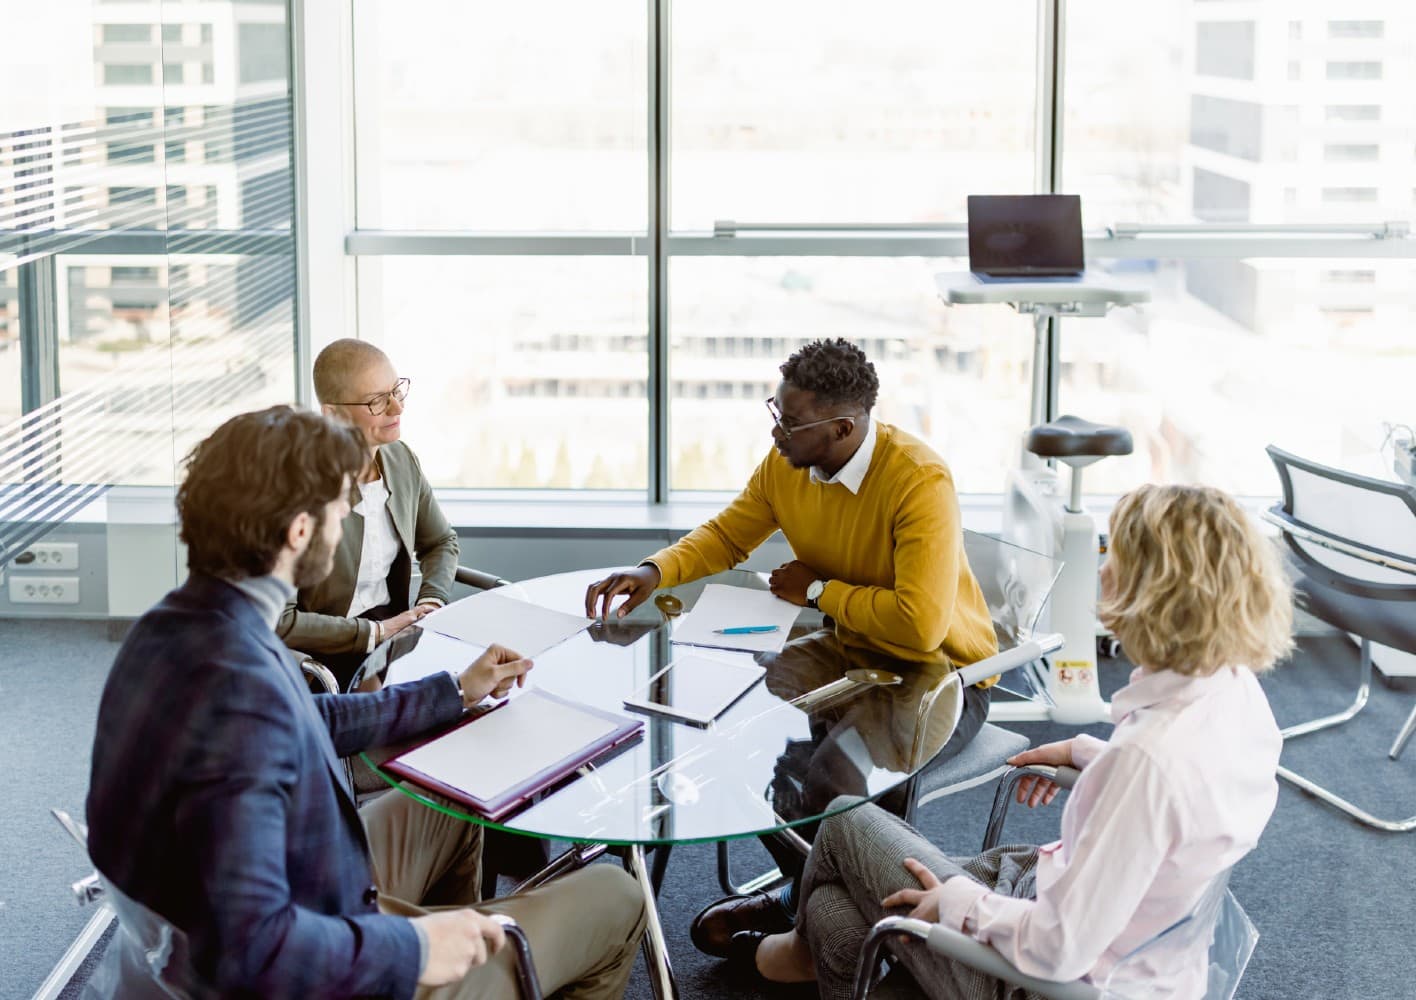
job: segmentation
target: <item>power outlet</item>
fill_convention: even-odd
[[[29,546],[13,560],[12,567],[16,569],[51,571],[70,571],[79,569],[78,543],[43,542]]]
[[[9,582],[9,599],[12,604],[78,604],[80,599],[78,577],[48,577],[24,575],[11,575]]]

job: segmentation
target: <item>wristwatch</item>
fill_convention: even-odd
[[[824,591],[826,581],[818,579],[813,581],[807,586],[806,593],[806,606],[813,609],[819,610],[818,602]]]

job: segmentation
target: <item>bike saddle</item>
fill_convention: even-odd
[[[1032,427],[1028,433],[1025,446],[1028,451],[1043,458],[1100,457],[1132,454],[1133,448],[1132,436],[1128,430],[1120,427],[1098,424],[1070,415],[1063,415],[1052,421]]]

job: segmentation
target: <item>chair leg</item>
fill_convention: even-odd
[[[720,886],[723,892],[728,895],[746,894],[762,889],[770,888],[784,884],[787,880],[778,868],[773,868],[739,885],[732,881],[730,871],[729,841],[718,841],[717,846],[717,873]]]
[[[1385,820],[1378,818],[1312,781],[1280,765],[1277,771],[1278,776],[1343,812],[1364,825],[1388,832],[1408,832],[1416,830],[1416,816],[1401,820]],[[1360,646],[1361,663],[1358,689],[1354,702],[1342,712],[1283,729],[1280,734],[1285,740],[1342,724],[1355,716],[1366,704],[1370,689],[1372,662],[1370,641],[1363,639]],[[1416,721],[1415,710],[1388,755],[1394,759],[1401,751]]]
[[[1365,705],[1369,697],[1372,665],[1370,640],[1362,639],[1360,646],[1361,661],[1358,690],[1354,701],[1349,707],[1341,712],[1285,728],[1281,732],[1281,736],[1286,740],[1339,725],[1353,718]]]
[[[651,883],[653,891],[656,897],[659,895],[665,876],[672,847],[671,843],[657,845],[653,848],[654,856],[651,868]]]
[[[606,852],[608,848],[605,844],[594,843],[574,844],[569,850],[550,861],[546,867],[525,879],[514,887],[511,893],[525,892],[545,884],[560,876],[584,867]]]
[[[1376,817],[1350,802],[1336,795],[1306,778],[1280,766],[1277,770],[1278,776],[1288,781],[1309,794],[1320,799],[1350,816],[1364,825],[1387,832],[1400,833],[1410,832],[1416,829],[1416,816],[1400,820],[1384,820]]]
[[[1416,728],[1416,705],[1412,710],[1389,752],[1389,758],[1397,761]]]

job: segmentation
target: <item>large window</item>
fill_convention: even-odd
[[[1272,441],[1340,462],[1380,439],[1382,420],[1410,421],[1408,392],[1413,246],[1396,225],[1412,218],[1415,116],[1406,51],[1416,44],[1416,14],[1394,8],[1159,2],[940,4],[657,2],[641,7],[521,9],[440,0],[411,20],[372,0],[353,0],[359,326],[428,392],[410,412],[409,435],[444,487],[644,490],[654,500],[678,491],[737,489],[768,447],[763,405],[789,352],[812,338],[844,336],[864,345],[883,377],[879,417],[923,436],[950,462],[964,493],[997,493],[1016,458],[1034,384],[1051,410],[1122,422],[1136,433],[1138,454],[1089,473],[1090,489],[1113,493],[1144,479],[1202,480],[1248,494],[1275,491],[1261,446]],[[1150,288],[1151,303],[1104,318],[1054,321],[1049,369],[1033,377],[1033,323],[1004,307],[945,308],[934,289],[935,272],[967,270],[962,227],[968,193],[1079,192],[1093,268]],[[1314,403],[1321,384],[1381,364],[1384,375],[1339,391],[1352,404]]]
[[[632,257],[411,256],[363,259],[359,272],[362,293],[378,303],[378,312],[360,317],[367,334],[372,326],[402,375],[412,379],[403,431],[435,485],[479,488],[643,490],[646,484],[647,452],[646,362],[647,342],[646,276],[643,260]]]
[[[846,0],[794,0],[764,4],[747,0],[692,0],[674,4],[670,44],[672,223],[676,230],[708,230],[719,220],[827,223],[954,221],[962,217],[966,195],[981,190],[1024,192],[1034,189],[1035,3],[1029,0],[963,5],[917,0],[892,0],[868,6]]]
[[[967,269],[966,261],[899,257],[679,257],[672,268],[671,469],[674,489],[738,489],[770,448],[771,421],[763,401],[777,390],[781,360],[814,337],[846,337],[861,346],[873,361],[883,386],[875,416],[922,437],[948,458],[960,491],[978,493],[998,492],[1003,465],[1015,452],[1028,415],[1032,324],[1004,307],[944,308],[932,288],[935,271]]]
[[[42,4],[0,0],[7,55],[0,63],[0,487],[22,480],[31,489],[5,492],[0,518],[0,565],[16,538],[5,526],[29,517],[63,520],[75,501],[95,498],[114,485],[172,485],[185,451],[224,418],[242,410],[295,399],[295,282],[288,13],[286,4],[211,0],[121,0],[111,3],[65,0]]]
[[[397,230],[644,231],[648,206],[646,152],[646,25],[642,6],[561,0],[527,4],[434,0],[420,4],[417,16],[384,0],[353,0],[358,154],[358,225],[362,228]]]

